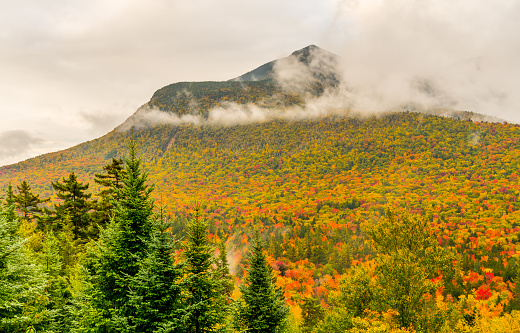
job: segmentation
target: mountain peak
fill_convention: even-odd
[[[338,56],[332,53],[313,44],[299,50],[295,51],[291,54],[291,56],[296,57],[303,63],[308,64],[312,61],[312,59],[318,56],[334,57],[338,57]]]
[[[303,64],[307,67],[311,67],[311,64],[315,63],[315,62],[320,64],[320,66],[324,64],[331,69],[335,67],[338,61],[339,56],[333,53],[319,47],[313,44],[309,45],[309,46],[293,52],[287,57],[275,60],[267,63],[253,70],[238,77],[234,78],[228,81],[259,81],[269,79],[273,79],[275,76],[275,66],[277,63],[290,62],[295,60]]]

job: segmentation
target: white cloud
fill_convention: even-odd
[[[424,103],[428,105],[438,105],[488,114],[520,122],[520,100],[515,92],[520,88],[520,43],[516,35],[520,28],[520,22],[516,18],[520,13],[520,3],[516,1],[503,1],[491,4],[484,0],[436,1],[395,0],[358,2],[344,1],[338,15],[348,16],[353,22],[353,29],[341,52],[345,59],[345,77],[350,87],[357,92],[355,104],[356,108],[369,110],[390,108],[409,101]],[[436,96],[417,89],[417,82],[423,82],[436,89]]]
[[[49,142],[56,142],[49,150],[61,149],[87,140],[118,124],[149,100],[154,91],[170,83],[181,81],[226,80],[244,73],[261,64],[285,55],[308,44],[318,43],[334,1],[313,2],[266,0],[260,1],[214,0],[176,1],[113,0],[107,1],[51,0],[47,1],[21,0],[0,3],[0,117],[0,131],[25,128],[38,132]],[[97,131],[92,125],[107,124]]]
[[[8,131],[0,132],[0,162],[5,164],[13,162],[17,160],[22,159],[28,155],[32,150],[36,146],[40,145],[44,142],[41,138],[35,137],[30,133],[22,130],[12,130]]]

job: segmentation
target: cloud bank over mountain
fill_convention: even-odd
[[[32,155],[65,148],[101,135],[122,122],[147,100],[156,89],[173,82],[188,81],[227,80],[270,60],[280,58],[306,45],[315,44],[345,58],[345,90],[341,98],[348,97],[349,105],[360,110],[384,109],[412,100],[431,105],[438,104],[492,115],[514,122],[520,122],[518,90],[520,74],[520,40],[515,36],[520,29],[520,2],[512,0],[490,3],[484,0],[434,1],[408,0],[327,0],[315,2],[260,0],[242,2],[234,0],[212,1],[103,1],[26,0],[0,3],[0,72],[0,110],[2,118],[0,131],[26,130],[53,144],[35,143]]]
[[[355,108],[368,110],[387,109],[410,101],[422,104],[477,112],[504,118],[510,121],[520,122],[520,99],[516,92],[520,87],[520,40],[516,37],[520,27],[520,21],[516,19],[520,13],[520,3],[516,1],[503,1],[492,5],[485,1],[426,1],[404,0],[370,1],[342,1],[338,3],[338,18],[348,19],[350,27],[347,38],[340,51],[345,63],[344,78],[351,91],[355,92]]]

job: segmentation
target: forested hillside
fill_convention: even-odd
[[[371,325],[385,325],[395,321],[383,319],[385,311],[398,307],[367,302],[364,308],[381,313],[383,317],[364,317],[361,312],[354,315],[339,295],[352,286],[352,279],[360,279],[360,268],[368,278],[366,288],[379,279],[377,267],[383,267],[379,253],[392,253],[377,247],[377,240],[370,228],[385,221],[423,221],[435,238],[434,247],[450,253],[454,271],[450,275],[439,269],[422,277],[436,282],[425,289],[441,307],[449,307],[462,317],[443,315],[444,322],[464,324],[468,330],[480,318],[513,318],[496,316],[517,308],[519,304],[516,283],[519,272],[517,257],[520,227],[520,183],[518,178],[520,146],[520,127],[512,124],[485,123],[404,112],[360,119],[346,116],[338,116],[298,121],[275,120],[261,123],[228,127],[213,125],[166,125],[127,132],[112,132],[101,138],[64,151],[46,155],[1,169],[1,185],[5,190],[10,182],[15,188],[24,181],[43,199],[52,199],[39,207],[62,202],[56,196],[56,187],[51,185],[74,171],[80,181],[92,184],[86,192],[101,200],[101,186],[92,181],[112,159],[127,156],[129,140],[133,137],[149,182],[156,185],[150,196],[170,223],[168,228],[177,238],[187,237],[187,222],[194,217],[193,204],[198,203],[199,213],[208,223],[208,241],[217,244],[226,241],[229,265],[236,282],[239,286],[248,267],[245,254],[255,229],[264,237],[266,253],[295,319],[303,327],[330,330],[330,320],[350,320],[348,325],[360,326],[351,318],[361,318]],[[411,316],[402,326],[420,330],[418,317]],[[318,309],[316,322],[308,321],[309,307]],[[343,318],[323,316],[328,311]],[[319,326],[318,318],[330,318]]]
[[[451,110],[424,110],[410,105],[397,112],[365,114],[344,109],[328,100],[320,105],[320,98],[333,96],[339,84],[334,55],[311,45],[282,60],[303,72],[303,82],[286,82],[277,71],[280,62],[270,62],[231,81],[175,83],[158,90],[129,120],[105,136],[71,148],[0,168],[0,332],[461,332],[511,332],[520,330],[520,177],[520,125],[482,121],[486,116]],[[226,118],[239,116],[236,122],[217,122],[210,115],[218,108]],[[252,118],[252,105],[263,117]]]

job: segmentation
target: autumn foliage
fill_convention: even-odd
[[[476,122],[415,113],[402,112],[363,118],[337,116],[298,121],[273,120],[261,123],[237,126],[160,125],[153,128],[136,129],[133,133],[139,151],[143,153],[143,165],[155,187],[152,198],[165,207],[164,213],[176,222],[192,218],[189,206],[197,199],[202,199],[201,212],[210,222],[208,238],[216,243],[227,238],[231,270],[239,283],[247,269],[245,255],[253,229],[258,227],[265,240],[268,259],[276,274],[276,279],[296,317],[301,316],[301,306],[306,298],[318,299],[325,309],[331,309],[332,295],[346,288],[341,281],[355,273],[352,267],[363,267],[370,278],[376,279],[377,252],[362,225],[386,219],[385,208],[420,217],[435,241],[435,248],[454,254],[450,270],[431,271],[422,275],[425,299],[418,300],[422,307],[439,309],[439,313],[460,313],[465,326],[520,308],[511,307],[520,296],[515,290],[517,283],[520,222],[520,127],[512,124]],[[58,201],[50,185],[73,171],[82,182],[90,182],[94,197],[99,189],[93,182],[94,177],[110,160],[124,156],[130,133],[114,131],[103,137],[67,150],[46,155],[0,169],[0,185],[19,184],[25,180],[41,198],[50,198],[49,205]],[[374,309],[373,323],[400,323],[400,314],[391,313],[395,306],[388,305],[385,309]],[[185,225],[179,222],[172,225],[174,234],[185,235]],[[154,101],[162,103],[159,94]]]

